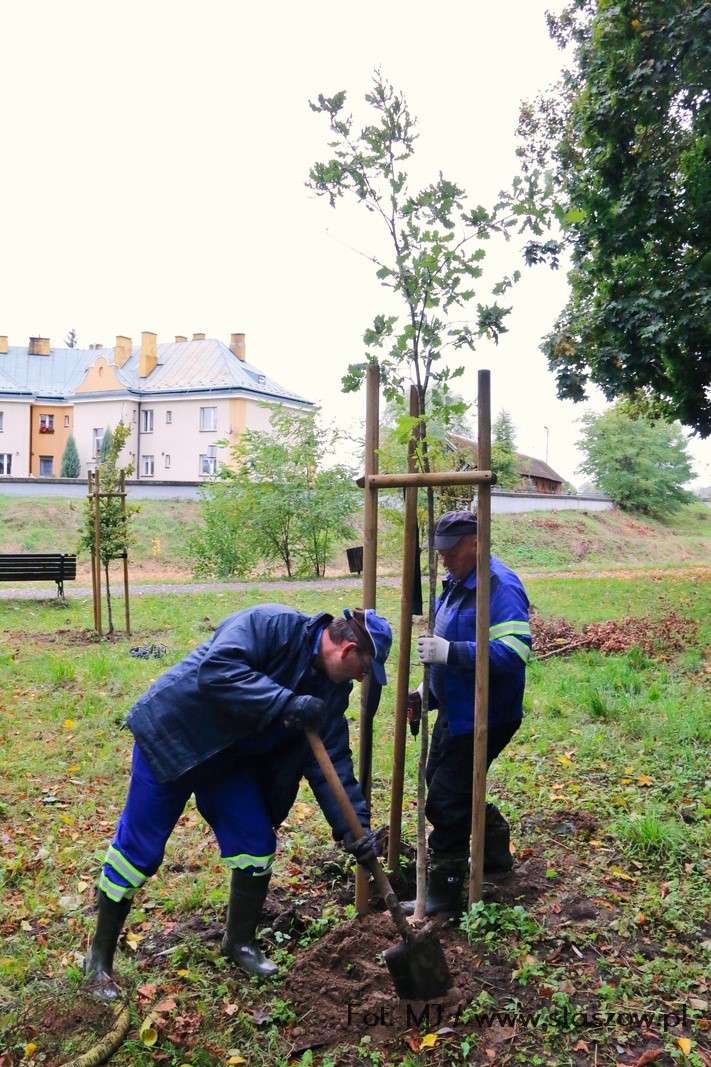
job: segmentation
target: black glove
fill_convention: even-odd
[[[357,839],[349,829],[345,831],[342,841],[344,847],[360,864],[367,865],[379,855],[379,847],[375,833],[371,829],[364,830],[363,835]]]
[[[414,736],[418,735],[420,727],[422,707],[422,699],[419,690],[415,690],[408,693],[407,708],[407,718],[411,734]]]
[[[324,701],[317,697],[309,695],[299,695],[292,698],[283,714],[283,720],[286,725],[301,729],[310,728],[318,732],[323,721],[326,705]]]

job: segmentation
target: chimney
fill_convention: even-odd
[[[8,337],[3,334],[0,338],[0,354],[8,354]]]
[[[143,331],[142,334],[142,340],[139,361],[139,378],[147,378],[157,365],[157,334]]]
[[[239,360],[244,362],[246,359],[246,352],[245,333],[232,333],[231,336],[230,350],[236,355]]]
[[[193,341],[205,340],[207,338],[206,337],[205,333],[193,333]]]
[[[120,367],[122,367],[132,355],[132,339],[121,335],[117,335],[114,351],[114,363]]]
[[[40,355],[47,356],[51,355],[51,348],[49,338],[33,337],[29,338],[28,354],[33,355]]]
[[[187,336],[177,335],[175,337],[175,342],[178,343],[187,342]]]

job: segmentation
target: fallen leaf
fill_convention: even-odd
[[[32,1042],[26,1044],[24,1052],[25,1056],[29,1058],[37,1050],[38,1046]]]
[[[634,1067],[644,1067],[652,1062],[662,1055],[664,1050],[661,1048],[650,1048],[641,1054],[637,1061],[635,1061]]]
[[[168,997],[152,1009],[155,1013],[163,1013],[170,1012],[176,1009],[177,1005],[176,1001],[172,998]]]
[[[244,1064],[248,1061],[240,1055],[236,1054],[229,1057],[226,1061],[228,1065],[235,1065]]]
[[[158,987],[156,983],[145,983],[138,987],[137,992],[139,996],[151,999],[155,994]]]
[[[143,1043],[147,1046],[151,1047],[156,1044],[158,1035],[150,1015],[143,1022],[139,1029],[139,1035]]]
[[[692,1046],[692,1041],[687,1038],[680,1037],[676,1039],[679,1047],[685,1056],[687,1056],[690,1054]]]
[[[647,787],[653,784],[654,779],[648,775],[642,774],[637,777],[637,784],[640,786]]]
[[[570,766],[573,762],[567,754],[564,754],[556,757],[559,762],[564,766]]]
[[[432,1033],[429,1033],[424,1036],[419,1046],[420,1050],[427,1048],[433,1048],[437,1043],[438,1039],[436,1035]]]
[[[690,1007],[695,1010],[704,1011],[708,1010],[709,1005],[708,1001],[700,998],[694,997],[690,997],[688,1002]]]
[[[68,718],[64,720],[63,724],[63,728],[70,729],[68,728],[73,728],[75,726],[75,722],[71,719]]]
[[[585,1041],[581,1039],[577,1043],[573,1048],[572,1051],[583,1051],[589,1054],[589,1047]]]

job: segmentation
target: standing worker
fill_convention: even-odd
[[[428,879],[426,915],[461,911],[463,890],[468,878],[472,813],[476,630],[477,554],[477,516],[464,510],[444,513],[435,526],[434,544],[447,571],[435,610],[434,635],[418,637],[419,662],[430,665],[430,707],[438,709],[426,771],[428,791],[425,812],[433,828],[428,839]],[[511,739],[522,721],[526,666],[531,652],[531,632],[528,619],[529,601],[520,579],[499,560],[491,556],[491,586],[489,648],[490,679],[489,692],[487,769]],[[509,825],[493,803],[486,803],[484,869],[487,873],[512,869]],[[408,712],[412,733],[417,732],[421,707],[421,690],[409,693]]]
[[[386,684],[384,666],[393,640],[388,622],[371,609],[345,610],[340,619],[324,613],[310,617],[284,605],[255,606],[230,615],[206,642],[160,676],[128,713],[127,724],[134,736],[132,772],[126,804],[105,859],[99,883],[97,927],[85,960],[86,981],[101,1000],[117,995],[112,976],[114,951],[134,894],[161,865],[166,844],[192,793],[198,809],[215,833],[223,861],[232,872],[223,954],[249,975],[272,978],[278,968],[264,957],[255,940],[276,851],[276,829],[284,821],[296,798],[301,778],[305,775],[336,839],[363,864],[377,855],[377,843],[370,827],[370,812],[354,774],[345,713],[353,683],[371,672],[377,684]],[[318,730],[365,831],[362,838],[354,839],[317,764],[304,731],[307,726]]]

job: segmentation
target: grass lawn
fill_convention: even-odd
[[[532,578],[526,585],[538,613],[577,624],[633,616],[658,619],[674,609],[697,625],[696,638],[682,650],[608,655],[587,651],[531,663],[524,724],[490,774],[490,792],[511,822],[516,854],[515,874],[490,885],[462,930],[442,927],[442,939],[466,961],[466,995],[444,1011],[394,1025],[360,1014],[347,1039],[312,1041],[329,983],[320,984],[318,950],[353,924],[353,868],[336,847],[306,786],[280,835],[280,850],[265,918],[265,938],[283,976],[268,989],[240,978],[218,954],[229,880],[211,836],[191,804],[169,845],[164,866],[136,898],[117,957],[117,975],[131,1005],[130,1035],[110,1062],[120,1065],[312,1064],[667,1064],[711,1065],[709,1022],[711,939],[711,784],[709,780],[711,600],[708,579],[678,574],[646,576],[625,578]],[[144,595],[132,601],[133,637],[99,641],[92,633],[91,603],[70,593],[65,607],[48,600],[0,600],[0,1067],[58,1065],[87,1048],[111,1023],[81,992],[81,963],[93,925],[93,888],[126,793],[132,738],[120,725],[133,701],[163,669],[205,638],[230,611],[275,597],[256,586],[247,594]],[[374,826],[388,822],[394,685],[386,688],[376,722],[373,777]],[[352,589],[325,593],[288,589],[278,599],[308,612],[354,605]],[[414,842],[415,743],[409,742],[404,818],[405,841]],[[400,616],[397,590],[382,588],[378,608],[396,623]],[[307,973],[314,975],[307,1015],[290,976]],[[163,658],[134,659],[131,646],[165,645]],[[394,877],[405,888],[412,873],[406,861]],[[356,707],[349,714],[357,748]]]

